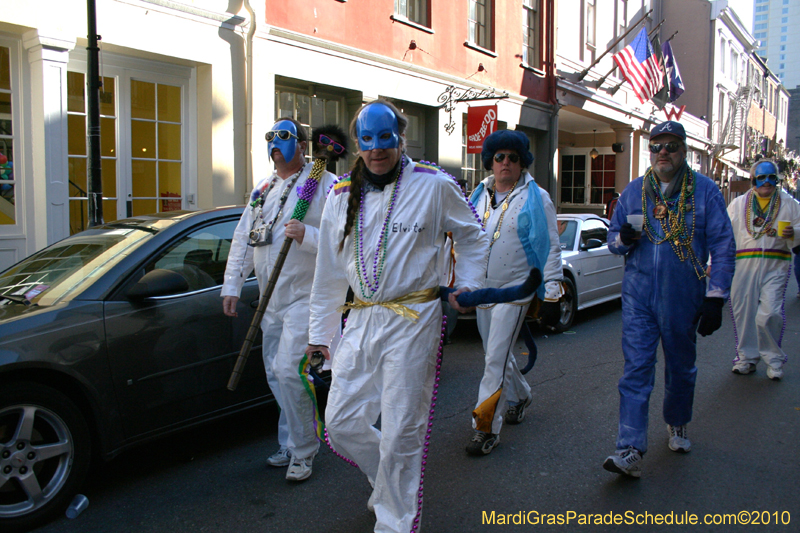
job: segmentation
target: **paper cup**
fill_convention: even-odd
[[[633,228],[636,232],[641,232],[643,227],[643,219],[644,219],[643,215],[627,215],[627,221]]]
[[[779,221],[777,222],[778,226],[777,229],[778,237],[782,237],[785,229],[790,226],[790,221]]]

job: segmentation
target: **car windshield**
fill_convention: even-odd
[[[55,304],[64,299],[70,299],[79,294],[95,280],[164,228],[175,222],[171,220],[151,220],[139,227],[135,224],[111,224],[87,230],[58,242],[34,254],[0,274],[0,296],[7,297],[0,300],[0,305],[7,305],[14,302],[46,306]]]
[[[572,250],[574,245],[577,226],[577,222],[574,220],[557,220],[560,244],[561,250]]]

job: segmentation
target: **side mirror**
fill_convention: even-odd
[[[595,238],[590,238],[586,243],[586,244],[581,246],[581,250],[588,250],[601,247],[604,243],[600,240]]]
[[[132,287],[127,292],[127,297],[131,299],[140,299],[157,296],[163,296],[188,291],[189,288],[187,280],[180,274],[171,270],[163,269],[154,269],[146,274]]]

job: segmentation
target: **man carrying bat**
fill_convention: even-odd
[[[305,128],[293,119],[281,118],[267,134],[269,155],[275,165],[275,172],[268,178],[261,181],[253,191],[234,234],[221,293],[224,313],[235,318],[240,291],[248,275],[254,268],[262,294],[278,259],[281,246],[288,237],[293,240],[261,322],[263,337],[262,352],[268,383],[281,409],[278,432],[279,450],[267,459],[267,464],[276,467],[288,466],[286,480],[305,481],[312,473],[312,463],[319,446],[313,426],[314,407],[303,386],[297,370],[308,340],[309,300],[318,245],[319,228],[327,191],[336,179],[334,175],[319,168],[315,174],[305,159],[307,136]],[[321,151],[338,157],[346,152],[346,136],[335,128],[326,135],[314,132],[315,157]],[[292,217],[296,205],[301,201],[308,201],[308,209],[301,221]],[[308,182],[315,179],[319,181],[314,188]]]

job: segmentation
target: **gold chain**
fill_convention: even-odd
[[[502,211],[494,234],[490,243],[490,248],[499,237],[504,217],[508,208],[511,197],[519,180],[519,178],[513,185],[505,199],[501,207]],[[490,216],[489,206],[488,205],[484,217],[484,221],[483,223],[484,229]],[[494,202],[495,190],[491,191],[489,205],[493,204]]]

